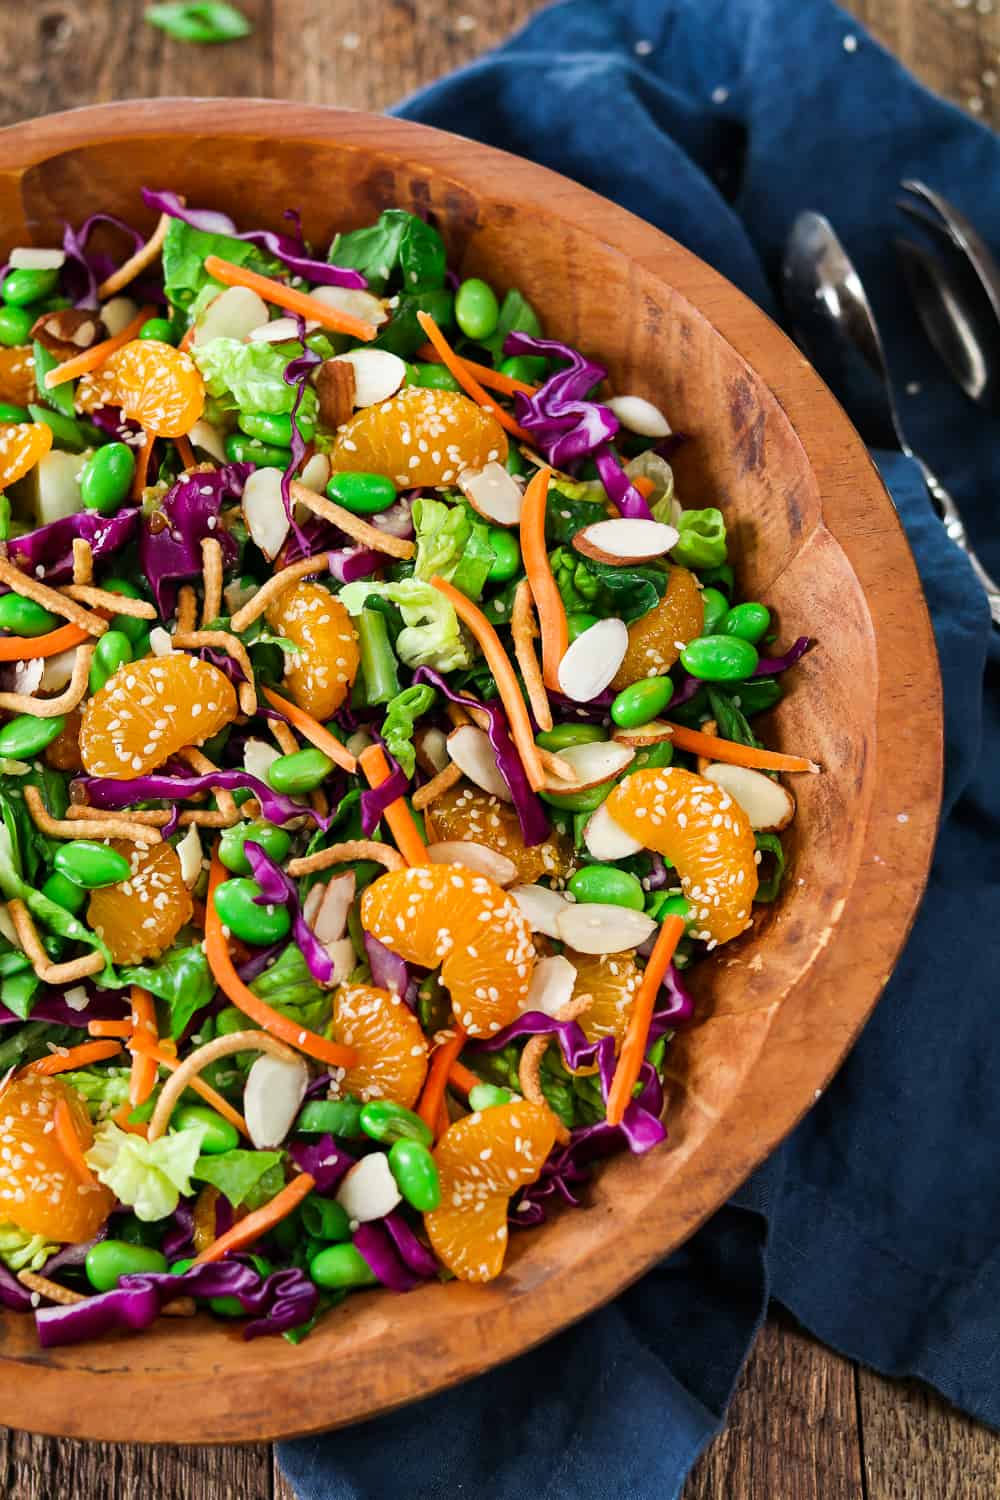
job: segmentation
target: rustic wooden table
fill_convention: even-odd
[[[476,56],[542,7],[531,0],[241,0],[256,29],[252,39],[220,49],[189,47],[169,41],[142,22],[143,0],[42,0],[30,8],[9,1],[0,6],[0,51],[7,62],[0,78],[0,125],[71,106],[122,97],[172,94],[270,96],[377,109]],[[1000,1442],[919,1386],[888,1382],[824,1349],[781,1316],[763,1329],[731,1408],[726,1429],[701,1459],[685,1491],[685,1500],[984,1500],[1000,1495]],[[58,1442],[0,1430],[0,1494],[7,1500],[146,1500],[210,1500],[294,1500],[267,1447],[161,1449]],[[847,6],[928,83],[986,120],[1000,123],[1000,0],[846,0]]]

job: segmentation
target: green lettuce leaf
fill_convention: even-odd
[[[155,965],[122,966],[120,974],[122,982],[141,986],[168,1004],[170,1015],[170,1036],[175,1040],[180,1037],[197,1011],[209,1004],[214,995],[216,986],[202,945],[198,943],[181,948],[174,947]]]
[[[784,879],[786,864],[783,846],[778,834],[758,831],[754,836],[757,849],[765,856],[770,856],[773,862],[770,868],[770,874],[760,878],[754,901],[758,903],[770,903],[777,899]]]
[[[85,1160],[100,1181],[115,1193],[121,1203],[131,1208],[141,1221],[151,1222],[166,1218],[176,1209],[180,1196],[192,1193],[191,1177],[200,1154],[205,1127],[197,1126],[149,1141],[140,1136],[124,1132],[110,1120],[98,1126],[93,1145],[85,1155]]]
[[[256,413],[290,413],[295,402],[297,387],[285,383],[283,376],[289,361],[301,353],[301,345],[296,342],[273,344],[262,341],[244,343],[236,339],[220,337],[193,346],[190,351],[204,379],[208,393],[219,402],[228,397],[233,408]],[[304,421],[315,424],[318,403],[316,392],[307,385],[299,412]]]
[[[399,660],[412,667],[426,665],[443,672],[469,667],[473,656],[462,635],[458,618],[451,604],[428,583],[412,578],[392,583],[373,583],[365,579],[342,587],[339,596],[351,615],[359,614],[369,596],[386,598],[400,607],[405,624],[395,643]]]
[[[679,532],[679,540],[670,553],[672,560],[685,567],[697,569],[718,567],[725,563],[727,558],[726,526],[721,511],[713,507],[700,510],[683,510],[675,523]]]
[[[412,512],[416,537],[414,578],[428,581],[437,574],[474,600],[479,600],[496,556],[489,539],[488,529],[468,506],[422,497],[414,501]]]
[[[114,968],[109,950],[100,938],[70,913],[22,879],[16,866],[15,846],[11,837],[7,814],[10,799],[4,797],[0,803],[3,819],[0,825],[0,893],[6,900],[19,899],[24,902],[32,916],[52,933],[83,944],[98,951],[105,960],[105,967],[97,977],[97,982],[116,987],[122,983]]]
[[[246,1202],[253,1208],[270,1199],[283,1186],[284,1178],[281,1166],[284,1154],[280,1151],[260,1151],[233,1149],[220,1154],[199,1156],[191,1175],[217,1188],[236,1209]],[[275,1181],[277,1185],[274,1191],[267,1191]]]
[[[415,770],[415,753],[412,741],[417,722],[436,702],[437,694],[434,688],[425,684],[410,687],[395,696],[386,706],[386,715],[381,728],[381,733],[387,749],[401,766],[408,777],[412,777]]]
[[[300,949],[295,944],[289,944],[271,967],[250,984],[252,992],[272,1007],[309,1030],[322,1032],[332,1016],[332,1001],[330,991],[322,989],[313,978]]]
[[[534,337],[541,337],[542,329],[537,314],[531,305],[517,289],[510,289],[501,304],[497,329],[487,339],[479,341],[493,354],[495,360],[501,356],[506,338],[510,332],[524,332]]]
[[[426,340],[426,336],[417,318],[417,313],[423,311],[429,314],[443,330],[453,325],[454,296],[449,290],[425,288],[401,293],[390,322],[384,326],[369,347],[384,349],[404,359],[411,359]]]
[[[568,545],[579,531],[588,526],[609,519],[606,503],[589,499],[585,496],[573,498],[566,493],[566,486],[562,485],[559,490],[553,488],[548,498],[545,515],[545,532],[547,544],[554,547]],[[582,485],[575,488],[586,489]]]
[[[85,1103],[92,1120],[99,1121],[128,1101],[130,1072],[129,1068],[88,1068],[66,1072],[61,1075],[65,1082],[75,1090]]]
[[[176,218],[171,217],[162,253],[162,262],[166,296],[176,307],[189,308],[197,296],[208,287],[215,294],[226,289],[205,271],[204,262],[207,256],[212,255],[236,265],[243,265],[267,275],[273,275],[281,270],[280,264],[264,254],[254,244],[228,236],[210,233],[192,228]]]
[[[36,1272],[41,1270],[48,1258],[61,1247],[57,1244],[48,1241],[40,1234],[30,1234],[11,1222],[0,1222],[0,1260],[14,1272],[27,1269]]]
[[[374,225],[335,236],[327,258],[332,264],[361,271],[367,279],[370,291],[381,296],[393,279],[408,291],[420,288],[439,288],[443,286],[446,266],[445,248],[441,237],[434,228],[404,209],[392,208],[384,211]]]

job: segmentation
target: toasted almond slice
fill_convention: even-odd
[[[447,737],[442,730],[432,727],[418,732],[414,738],[414,745],[417,762],[423,770],[431,775],[437,775],[447,767],[450,758],[447,747]]]
[[[672,726],[662,721],[653,719],[643,725],[628,729],[618,728],[614,729],[613,738],[617,742],[638,748],[655,745],[671,738],[673,733]]]
[[[66,650],[44,659],[40,676],[37,686],[43,693],[52,694],[60,692],[67,687],[73,676],[79,647],[71,647]]]
[[[267,774],[271,765],[281,756],[281,752],[275,744],[255,738],[250,738],[245,742],[243,757],[244,769],[250,774],[263,781],[267,782]]]
[[[636,948],[648,939],[656,929],[657,924],[644,913],[612,904],[579,902],[570,905],[558,916],[558,937],[578,952],[590,954],[614,953]]]
[[[470,468],[463,471],[458,478],[459,487],[473,508],[491,523],[503,526],[513,526],[519,524],[524,498],[523,492],[503,465],[492,460],[480,469]]]
[[[450,758],[475,785],[506,802],[512,802],[511,793],[498,768],[495,753],[486,732],[472,725],[464,725],[454,730],[448,735],[447,746]]]
[[[60,269],[64,264],[67,257],[63,249],[29,246],[31,247],[15,247],[9,254],[8,263],[9,269]]]
[[[180,861],[181,873],[184,884],[190,889],[197,883],[202,871],[203,853],[198,826],[192,823],[185,835],[176,846],[176,852]]]
[[[576,967],[562,955],[544,957],[537,962],[532,974],[528,992],[523,1004],[523,1011],[540,1011],[554,1018],[571,999],[577,976]]]
[[[299,325],[297,319],[290,317],[280,317],[273,320],[263,322],[248,333],[247,342],[282,342],[299,339]],[[305,325],[307,333],[315,330],[319,325],[315,320],[307,319]]]
[[[244,287],[234,286],[223,291],[208,304],[197,322],[193,342],[197,346],[219,337],[231,338],[242,342],[256,329],[266,322],[268,317],[267,305],[256,292]]]
[[[373,326],[378,327],[388,321],[388,315],[381,301],[371,293],[364,290],[331,286],[322,286],[312,289],[309,295],[312,299],[352,315]]]
[[[390,398],[398,391],[406,378],[407,370],[404,361],[394,354],[386,350],[361,348],[336,356],[334,362],[352,365],[355,377],[354,406],[360,408],[372,406]]]
[[[611,862],[629,857],[641,851],[645,847],[641,842],[633,838],[614,820],[607,807],[603,802],[591,816],[584,828],[584,842],[588,852],[594,859],[603,862]]]
[[[360,1159],[347,1173],[340,1184],[336,1197],[352,1221],[365,1222],[381,1218],[392,1211],[401,1201],[401,1195],[389,1167],[387,1155],[376,1153]]]
[[[322,494],[330,477],[330,463],[328,458],[325,454],[317,453],[311,457],[303,468],[300,475],[300,482],[310,489]]]
[[[517,877],[517,869],[513,862],[505,856],[482,844],[473,841],[451,840],[428,844],[427,849],[429,860],[435,864],[457,864],[487,877],[502,887],[510,885]]]
[[[533,932],[538,932],[558,940],[558,917],[572,904],[561,893],[539,885],[522,885],[511,889],[510,893],[514,898]]]
[[[675,546],[679,538],[677,528],[654,521],[621,517],[594,523],[576,533],[573,539],[574,550],[601,563],[620,566],[645,562],[666,554]]]
[[[135,318],[139,310],[138,305],[132,298],[123,295],[114,297],[100,307],[100,316],[110,337],[114,337]]]
[[[245,482],[242,499],[243,516],[251,538],[269,560],[273,560],[279,553],[289,533],[290,525],[284,506],[281,490],[283,474],[280,469],[269,467],[255,469]]]
[[[283,1142],[295,1120],[309,1083],[309,1073],[305,1062],[299,1059],[292,1061],[262,1053],[252,1065],[244,1090],[243,1110],[251,1140],[257,1149],[272,1149]]]
[[[611,398],[604,403],[611,410],[623,427],[634,433],[651,438],[663,438],[670,435],[671,429],[662,411],[647,399],[634,395],[622,395]]]
[[[781,783],[754,769],[726,763],[717,762],[709,765],[703,772],[705,778],[723,787],[746,813],[754,830],[763,831],[781,831],[793,820],[796,806],[794,797]]]
[[[572,766],[576,778],[571,784],[552,775],[546,778],[546,792],[578,792],[600,785],[616,776],[628,766],[635,757],[635,750],[614,740],[608,740],[569,746],[560,751],[560,759]]]
[[[194,447],[199,448],[222,464],[229,462],[224,449],[222,438],[217,428],[203,419],[198,419],[187,434],[189,440]]]
[[[599,621],[581,634],[570,646],[559,664],[557,675],[561,691],[576,702],[589,702],[608,687],[624,660],[629,644],[628,630],[623,621],[615,617]]]
[[[334,987],[348,980],[357,963],[353,944],[349,936],[327,943],[324,946],[333,966],[333,973],[326,983],[327,987]]]
[[[335,943],[344,936],[349,912],[355,896],[356,882],[354,871],[348,871],[312,888],[303,907],[303,915],[319,940],[325,944]]]
[[[366,729],[359,729],[352,734],[345,743],[347,749],[356,759],[360,756],[361,752],[374,742],[372,735]]]

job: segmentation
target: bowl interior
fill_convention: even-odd
[[[662,235],[563,179],[493,151],[400,122],[276,104],[182,101],[84,111],[0,133],[0,250],[21,242],[58,243],[64,219],[77,222],[98,207],[150,228],[138,187],[167,186],[250,225],[279,226],[285,208],[300,207],[307,236],[324,246],[335,229],[365,224],[390,205],[436,216],[459,274],[486,273],[499,289],[518,286],[540,311],[546,329],[606,363],[614,389],[649,396],[691,440],[676,456],[678,495],[687,506],[720,505],[728,516],[742,590],[773,608],[782,645],[805,633],[819,643],[795,671],[793,689],[774,715],[769,742],[820,761],[824,774],[794,778],[799,816],[785,840],[790,867],[778,905],[758,908],[753,932],[694,971],[700,1018],[669,1051],[669,1144],[641,1161],[617,1158],[597,1175],[586,1211],[562,1214],[542,1230],[514,1237],[505,1275],[486,1289],[435,1285],[403,1299],[375,1293],[350,1299],[297,1351],[276,1339],[246,1345],[218,1323],[163,1320],[149,1336],[41,1354],[29,1319],[0,1318],[3,1422],[71,1435],[218,1442],[303,1431],[360,1418],[474,1373],[525,1348],[608,1297],[694,1229],[800,1115],[829,1077],[872,1006],[906,932],[926,870],[936,813],[939,725],[933,646],[915,572],[889,501],[855,433],[811,370],[768,319],[712,271]],[[907,755],[891,767],[903,709],[908,715]],[[891,895],[872,864],[875,853],[895,871]],[[911,812],[904,843],[894,813]],[[135,1425],[155,1400],[155,1422]]]

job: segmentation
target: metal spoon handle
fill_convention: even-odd
[[[1000,587],[987,572],[969,545],[965,527],[955,502],[933,472],[923,460],[914,454],[921,469],[928,493],[943,523],[946,532],[950,539],[966,553],[975,574],[986,594],[993,623],[1000,627]]]

